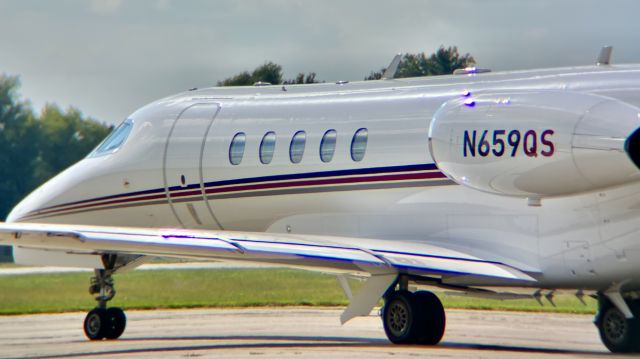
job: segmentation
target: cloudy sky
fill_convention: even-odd
[[[119,122],[137,108],[155,99],[193,87],[214,86],[217,81],[244,70],[250,70],[268,60],[282,64],[286,77],[291,78],[298,72],[316,71],[320,80],[360,80],[372,70],[385,66],[397,52],[431,52],[441,45],[457,45],[461,51],[471,53],[481,66],[499,70],[588,64],[593,63],[601,45],[614,45],[614,62],[640,62],[640,1],[628,0],[344,0],[199,1],[155,0],[56,0],[0,0],[0,73],[20,76],[22,84],[21,92],[38,110],[45,102],[54,102],[64,107],[74,105],[88,115],[109,123]]]

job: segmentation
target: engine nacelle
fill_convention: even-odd
[[[457,99],[448,101],[434,114],[429,131],[429,142],[431,153],[439,169],[457,183],[482,191],[503,195],[527,198],[535,200],[547,197],[570,195],[628,183],[640,179],[640,172],[626,151],[631,140],[640,141],[640,135],[634,133],[640,126],[639,109],[626,103],[603,96],[570,92],[552,91],[496,93],[478,95],[466,94]]]

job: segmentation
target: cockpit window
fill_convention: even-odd
[[[130,132],[133,127],[133,122],[131,119],[127,119],[116,128],[111,133],[90,155],[90,157],[94,157],[112,153],[119,149],[123,144],[126,140]]]

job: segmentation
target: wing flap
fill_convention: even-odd
[[[467,258],[455,258],[418,254],[378,252],[382,255],[395,267],[403,271],[407,271],[417,275],[424,274],[432,274],[437,273],[445,275],[473,274],[481,276],[501,278],[525,279],[530,276],[523,277],[512,268],[501,263]]]

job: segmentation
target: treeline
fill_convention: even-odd
[[[423,53],[412,54],[408,53],[403,55],[394,78],[399,78],[442,75],[452,74],[456,69],[463,68],[475,64],[474,58],[468,53],[460,55],[457,47],[447,47],[441,46],[437,51],[429,55]],[[249,86],[260,83],[277,84],[305,84],[323,82],[316,79],[316,72],[300,73],[293,79],[285,80],[282,70],[282,66],[271,62],[267,62],[257,67],[251,72],[245,71],[218,82],[218,86]],[[381,79],[387,67],[381,67],[380,71],[371,71],[369,75],[365,76],[363,80],[376,80]]]
[[[475,59],[468,53],[460,55],[456,46],[448,48],[442,46],[435,52],[428,56],[424,53],[412,54],[407,53],[403,55],[394,78],[400,78],[441,75],[451,75],[456,69],[465,68],[475,64]],[[382,67],[380,71],[372,71],[364,80],[376,80],[381,79],[386,68]]]
[[[3,220],[15,204],[39,185],[82,158],[92,149],[110,132],[111,128],[93,119],[86,117],[77,109],[72,107],[62,110],[54,104],[47,104],[38,115],[34,112],[30,104],[19,97],[19,81],[17,77],[0,74],[0,220]]]

